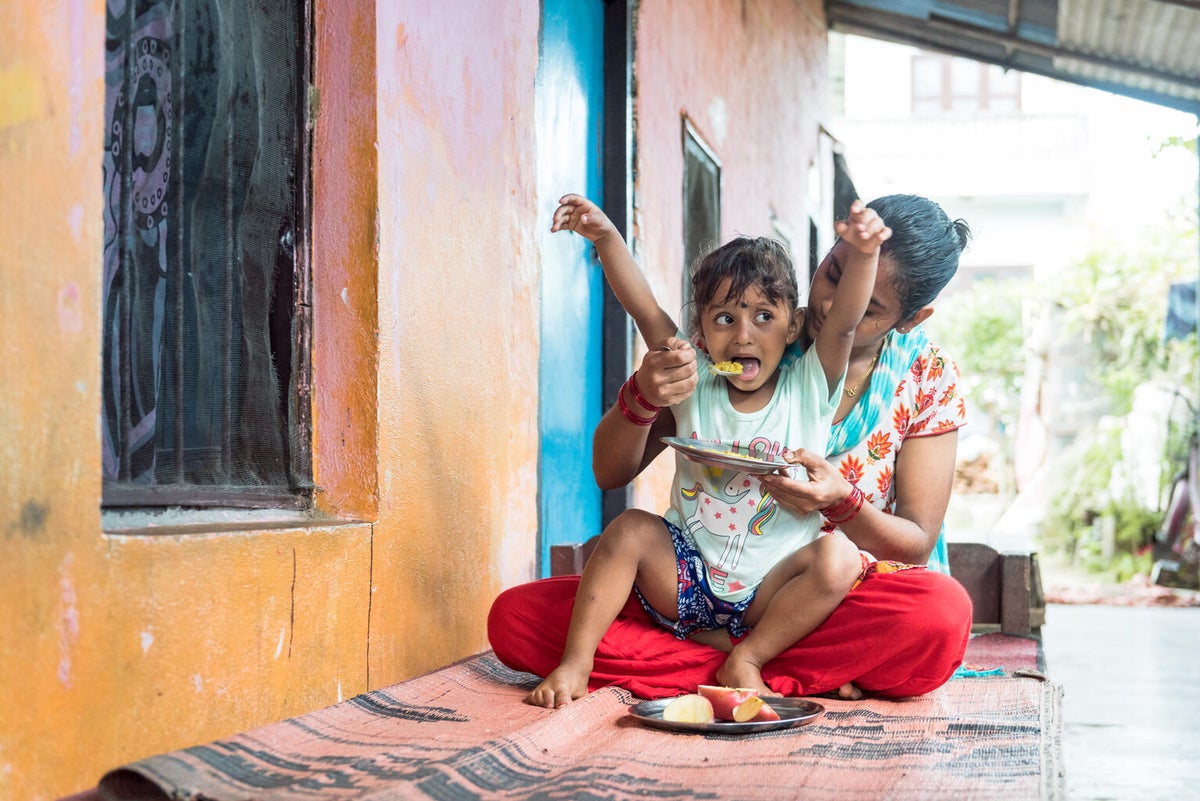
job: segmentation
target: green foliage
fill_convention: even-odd
[[[1041,530],[1041,542],[1048,550],[1062,552],[1075,556],[1087,547],[1098,510],[1102,506],[1112,475],[1112,456],[1119,444],[1119,433],[1114,430],[1096,430],[1090,437],[1081,437],[1061,455],[1054,466],[1053,475],[1058,477]]]
[[[1146,508],[1135,498],[1127,495],[1115,496],[1111,492],[1115,453],[1120,453],[1120,430],[1113,427],[1095,431],[1091,437],[1079,440],[1074,448],[1068,450],[1057,466],[1056,475],[1068,479],[1057,487],[1042,525],[1040,540],[1049,551],[1066,553],[1080,566],[1095,572],[1109,572],[1114,581],[1125,581],[1137,574],[1149,574],[1151,558],[1148,548],[1161,521],[1161,511]]]
[[[1127,582],[1138,575],[1145,576],[1150,575],[1153,565],[1153,556],[1147,549],[1136,553],[1118,553],[1111,564],[1111,573],[1114,581],[1120,583]]]
[[[935,340],[953,346],[952,353],[961,371],[969,404],[980,407],[1005,425],[1015,425],[1019,404],[1019,393],[1024,374],[1022,307],[1025,288],[1015,282],[979,282],[971,290],[950,296],[939,302],[936,313],[926,325]]]
[[[1171,149],[1178,148],[1189,151],[1193,154],[1197,152],[1197,141],[1195,137],[1191,136],[1186,137],[1182,136],[1169,136],[1160,144],[1156,152],[1161,153]]]
[[[1119,437],[1120,417],[1130,412],[1136,388],[1149,381],[1161,381],[1178,387],[1182,395],[1195,397],[1198,384],[1197,339],[1194,333],[1183,340],[1165,341],[1166,300],[1171,283],[1197,279],[1196,217],[1193,205],[1129,248],[1114,247],[1097,250],[1055,277],[1042,291],[1062,312],[1063,325],[1057,335],[1081,340],[1091,351],[1089,380],[1103,392],[1118,423],[1079,438],[1054,471],[1051,506],[1040,535],[1045,548],[1070,553],[1077,564],[1121,580],[1149,571],[1151,558],[1147,547],[1162,519],[1162,509],[1147,509],[1112,477],[1124,454]],[[1171,432],[1163,459],[1163,481],[1169,480],[1187,432]]]
[[[1179,376],[1172,369],[1172,354],[1182,353],[1182,347],[1164,341],[1167,293],[1171,283],[1195,279],[1197,268],[1194,215],[1175,218],[1170,226],[1149,236],[1137,250],[1114,248],[1094,251],[1059,275],[1045,288],[1046,296],[1063,309],[1064,328],[1061,335],[1081,338],[1092,349],[1092,380],[1106,392],[1117,415],[1129,412],[1135,388],[1150,379]],[[1191,369],[1195,370],[1194,348]]]

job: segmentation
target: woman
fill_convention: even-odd
[[[971,625],[971,603],[961,586],[945,574],[945,547],[940,532],[953,480],[957,432],[964,415],[953,363],[928,341],[919,325],[933,313],[932,302],[952,277],[970,234],[965,222],[951,220],[931,200],[909,195],[892,195],[868,203],[894,232],[881,250],[876,284],[868,310],[857,328],[827,457],[802,451],[787,456],[808,472],[805,481],[777,475],[761,479],[777,502],[801,514],[817,509],[858,546],[881,560],[930,565],[930,569],[870,574],[817,629],[762,668],[763,679],[772,690],[788,696],[838,691],[843,697],[918,695],[945,683],[961,662]],[[642,697],[656,698],[694,691],[698,684],[711,684],[732,643],[721,631],[703,641],[679,640],[649,621],[634,597],[597,648],[589,689],[615,683]],[[662,451],[661,436],[694,434],[677,431],[668,406],[693,392],[697,369],[693,350],[650,350],[635,376],[640,398],[630,392],[624,406],[641,400],[664,408],[652,427],[632,423],[617,405],[606,414],[596,429],[593,470],[601,488],[623,487]],[[575,576],[533,582],[507,590],[498,597],[489,616],[489,638],[498,658],[511,667],[545,676],[558,664],[578,583]],[[822,263],[813,279],[800,344],[807,347],[820,326],[843,267],[830,255]]]

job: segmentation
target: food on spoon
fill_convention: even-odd
[[[758,694],[757,690],[746,688],[735,688],[712,685],[699,685],[698,694],[710,702],[716,719],[738,722],[780,720],[779,716]]]
[[[722,361],[711,365],[710,370],[717,375],[738,375],[742,373],[743,369],[743,365],[739,362],[727,361]]]
[[[688,723],[712,723],[714,719],[713,705],[708,699],[698,694],[686,694],[673,699],[663,710],[662,717],[664,721]]]

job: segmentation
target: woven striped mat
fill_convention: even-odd
[[[645,727],[627,713],[637,699],[620,689],[606,688],[555,712],[525,705],[521,700],[537,679],[505,668],[488,652],[439,671],[320,710],[210,743],[141,760],[108,773],[99,784],[98,795],[107,801],[170,799],[177,801],[321,801],[403,799],[763,799],[859,799],[979,801],[1062,798],[1060,687],[1048,681],[1006,675],[953,680],[929,695],[902,701],[819,699],[827,712],[813,723],[796,728],[742,735],[682,734]]]

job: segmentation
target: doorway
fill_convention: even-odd
[[[549,234],[550,219],[559,197],[571,191],[601,200],[603,155],[604,3],[600,0],[544,0],[536,99],[539,219],[542,259],[539,384],[539,575],[549,575],[551,545],[583,541],[601,531],[601,494],[591,473],[592,435],[602,413],[604,282],[590,242],[570,233]]]

